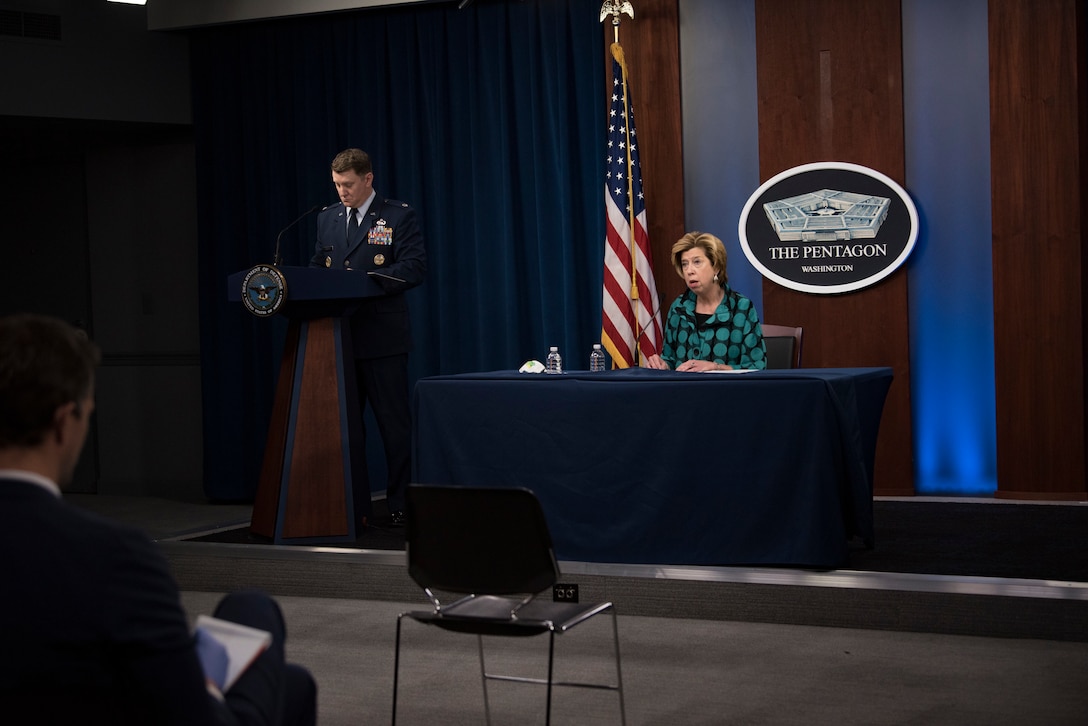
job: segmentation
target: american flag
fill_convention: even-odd
[[[605,198],[606,223],[602,323],[602,344],[611,356],[614,367],[626,368],[640,365],[650,356],[661,353],[662,329],[658,294],[653,273],[632,102],[622,48],[617,42],[611,46],[613,78],[608,124],[608,154],[606,162]]]

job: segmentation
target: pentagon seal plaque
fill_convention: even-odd
[[[749,261],[763,276],[787,288],[807,293],[832,294],[856,291],[885,279],[903,264],[915,246],[919,227],[917,209],[907,192],[893,180],[874,169],[842,162],[819,162],[791,168],[769,179],[751,195],[741,214],[738,230],[742,248]]]

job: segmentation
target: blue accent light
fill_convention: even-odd
[[[760,184],[758,150],[758,100],[756,76],[755,3],[696,0],[682,0],[679,5],[683,134],[684,142],[685,229],[709,232],[723,240],[728,256],[729,286],[748,297],[762,314],[762,275],[746,258],[737,235],[737,222],[749,197]],[[654,271],[659,284],[665,276],[676,274],[671,268]],[[673,300],[661,300],[664,314]]]
[[[921,226],[918,244],[909,262],[911,377],[916,493],[923,494],[992,495],[996,488],[996,437],[994,384],[987,0],[917,0],[903,4],[903,43],[907,189],[919,209]]]

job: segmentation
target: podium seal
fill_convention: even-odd
[[[265,317],[276,314],[285,302],[287,293],[286,280],[282,272],[272,265],[257,265],[248,271],[243,280],[242,287],[242,301],[247,310],[252,314],[259,317]]]

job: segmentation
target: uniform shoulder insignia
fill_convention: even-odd
[[[384,203],[391,206],[398,206],[404,208],[408,208],[410,205],[407,203],[399,200],[391,199],[385,199]]]

